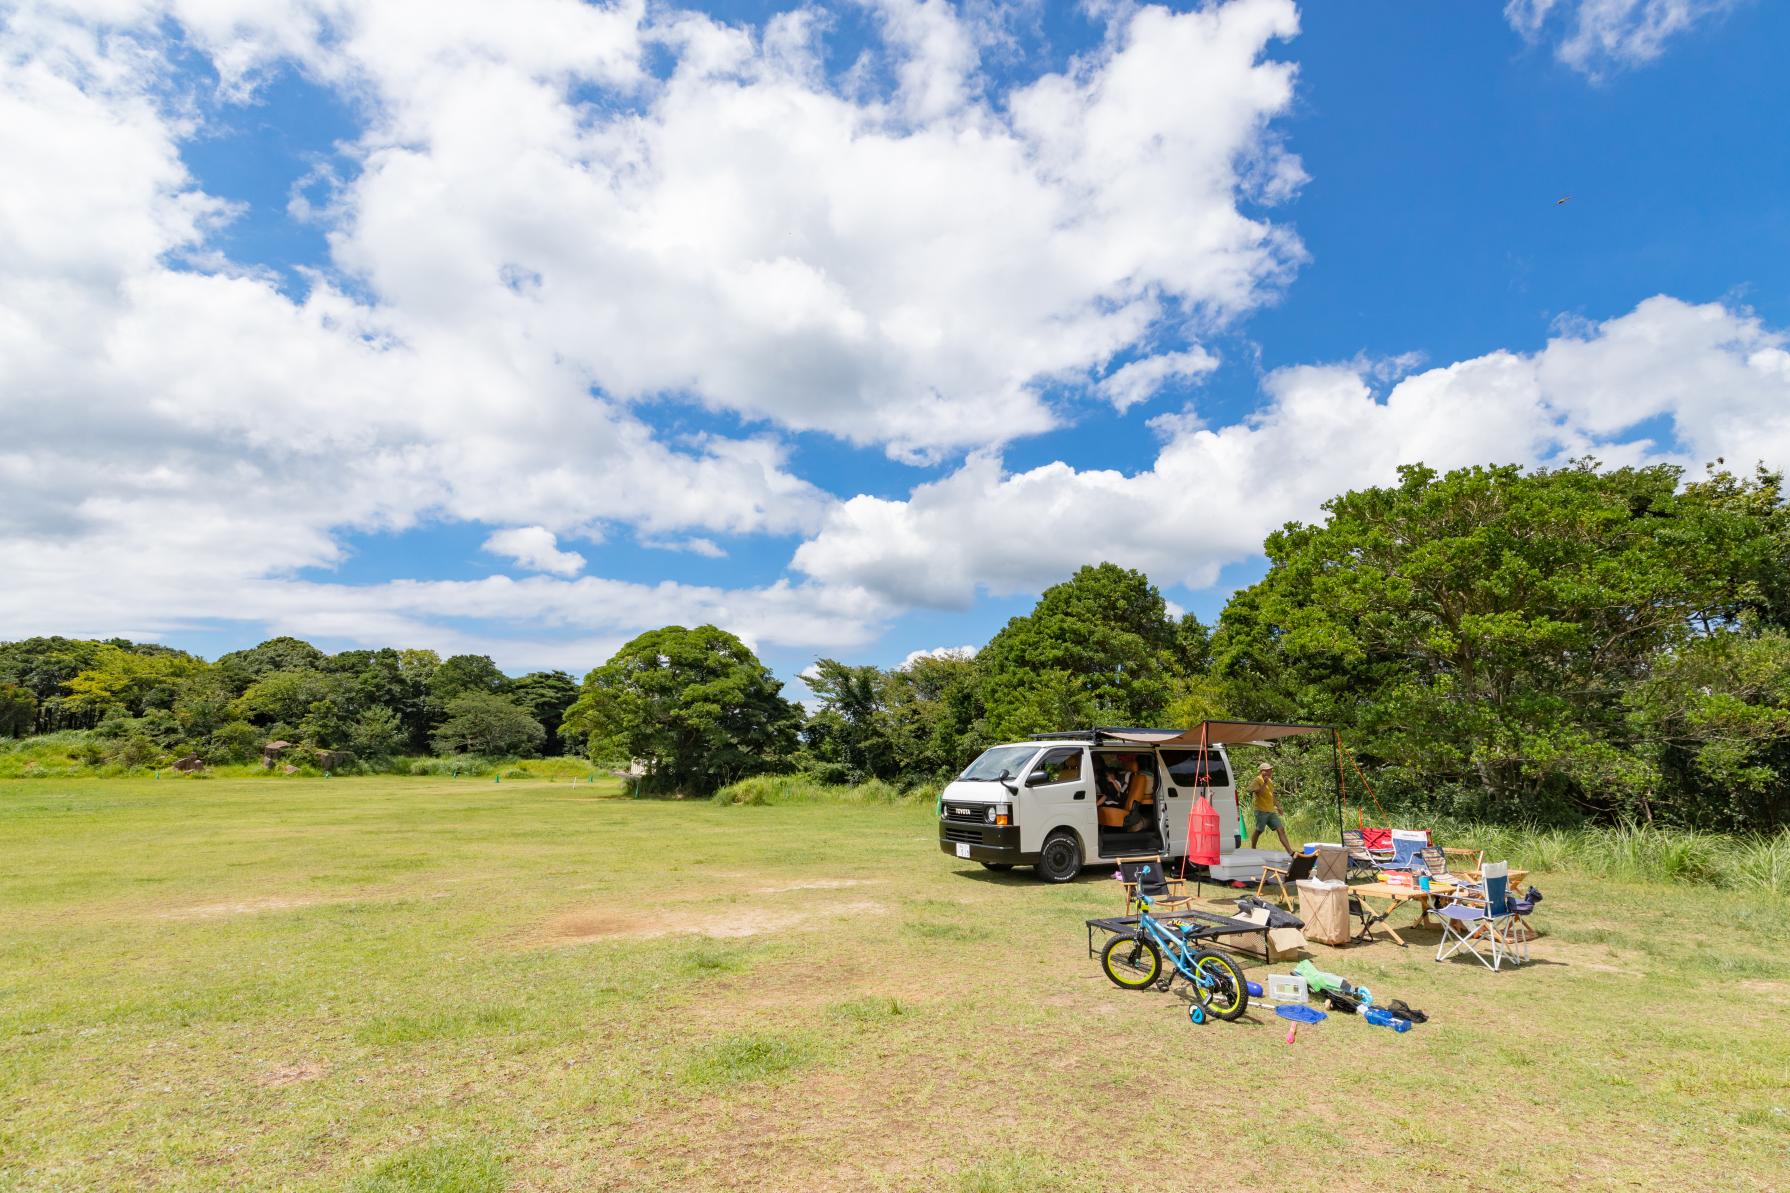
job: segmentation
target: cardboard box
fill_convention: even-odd
[[[1284,927],[1270,929],[1267,935],[1268,960],[1273,963],[1290,956],[1301,955],[1305,952],[1306,938],[1298,928]],[[1244,952],[1255,953],[1261,949],[1261,936],[1254,934],[1232,934],[1215,938],[1215,943]],[[1261,908],[1253,908],[1246,914],[1234,914],[1233,918],[1264,925],[1268,922],[1268,912]]]

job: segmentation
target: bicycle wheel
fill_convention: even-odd
[[[1241,970],[1229,956],[1209,950],[1203,950],[1195,955],[1193,965],[1201,980],[1195,986],[1205,991],[1205,1008],[1208,1014],[1225,1021],[1234,1021],[1246,1011],[1249,997],[1246,980]]]
[[[1103,971],[1114,984],[1126,990],[1145,990],[1158,980],[1162,969],[1162,958],[1159,950],[1153,942],[1140,936],[1115,935],[1104,946],[1101,957]]]

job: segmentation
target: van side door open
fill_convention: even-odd
[[[1155,751],[1147,747],[1134,747],[1096,750],[1093,754],[1097,795],[1104,800],[1123,800],[1139,775],[1143,779],[1142,790],[1148,791],[1152,806],[1143,825],[1127,828],[1118,814],[1120,804],[1107,804],[1105,816],[1097,816],[1097,844],[1095,855],[1103,859],[1163,853],[1165,839],[1162,835],[1161,824],[1166,793]]]

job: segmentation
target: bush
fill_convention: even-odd
[[[407,773],[414,776],[449,777],[457,774],[463,776],[490,776],[498,764],[488,759],[473,755],[450,755],[452,756],[413,759],[408,762]]]
[[[835,803],[878,804],[886,805],[932,803],[937,791],[930,784],[903,790],[883,781],[874,779],[852,786],[822,784],[807,775],[763,775],[742,780],[723,788],[712,797],[713,802],[724,805],[753,806]]]
[[[125,739],[114,757],[119,764],[131,768],[145,766],[158,759],[161,754],[161,747],[145,734],[135,733]]]
[[[251,761],[258,758],[262,732],[248,722],[237,720],[222,725],[210,735],[203,754],[210,764],[237,764]]]

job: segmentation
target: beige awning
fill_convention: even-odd
[[[1264,745],[1289,737],[1331,731],[1329,726],[1308,724],[1230,721],[1206,721],[1185,731],[1150,729],[1102,730],[1101,737],[1155,746],[1198,746],[1203,740],[1209,745]]]

